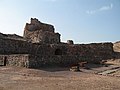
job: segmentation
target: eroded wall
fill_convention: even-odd
[[[33,54],[30,52],[35,51],[34,49],[36,48],[34,44],[23,41],[18,40],[4,39],[0,39],[0,54],[26,54],[30,53]]]
[[[43,66],[53,66],[57,65],[62,66],[69,66],[69,65],[78,63],[82,61],[86,61],[92,63],[98,63],[102,60],[106,60],[114,58],[113,44],[111,43],[92,43],[94,44],[89,44],[73,45],[64,44],[59,45],[57,44],[45,46],[47,47],[45,49],[39,48],[38,52],[39,51],[41,51],[44,50],[45,52],[41,54],[39,54],[41,52],[39,52],[37,56],[36,54],[34,57],[34,55],[30,56],[30,60],[29,58],[30,63],[30,67],[37,68]],[[56,51],[57,49],[57,53]]]
[[[24,31],[24,35],[23,36],[26,40],[30,42],[35,43],[47,44],[60,43],[60,34],[59,33],[55,33],[54,30],[54,26],[52,25],[43,23],[38,20],[39,19],[33,18],[35,19],[31,18],[31,21],[29,25],[28,22],[25,26]]]
[[[11,66],[24,67],[28,67],[29,66],[29,62],[28,58],[29,60],[29,55],[25,54],[14,54],[12,55],[0,55],[0,65],[3,66]]]
[[[37,55],[35,54],[44,55],[55,55],[56,50],[58,50],[58,54],[60,50],[61,54],[59,55],[73,55],[88,56],[92,56],[90,55],[97,56],[104,56],[108,57],[110,55],[114,52],[113,49],[113,44],[111,43],[101,43],[85,44],[72,44],[74,45],[66,44],[36,44],[30,43],[23,41],[16,40],[6,39],[0,39],[0,54],[33,54]]]
[[[30,54],[30,55],[29,59],[25,59],[30,61],[29,62],[30,65],[27,66],[32,67],[36,67],[41,66],[45,64],[46,65],[67,65],[73,63],[81,62],[82,61],[95,62],[99,62],[101,60],[105,60],[110,59],[114,57],[113,44],[111,43],[102,43],[84,44],[35,44],[23,41],[18,40],[4,39],[0,39],[0,54],[4,56],[4,54],[9,56],[10,64],[10,65],[14,65],[14,64],[11,63],[16,63],[15,66],[17,66],[17,63],[19,64],[19,62],[23,61],[24,63],[24,60],[21,60],[21,57],[23,56],[19,56],[19,54],[23,54],[24,57],[24,54]],[[15,56],[11,54],[16,54],[16,56]],[[15,58],[18,57],[18,59]]]
[[[42,55],[37,56],[31,55],[29,58],[29,68],[36,68],[54,66],[63,66],[61,67],[68,66],[66,67],[71,66],[77,64],[81,62],[86,62],[86,61],[90,63],[99,63],[102,59],[97,57],[95,58],[89,56],[85,56],[73,55],[56,55],[48,56],[50,55],[46,56],[40,56]]]

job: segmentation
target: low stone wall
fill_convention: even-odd
[[[39,45],[41,44],[35,44],[23,41],[18,40],[4,39],[0,39],[0,58],[1,58],[0,60],[3,60],[7,53],[7,59],[9,59],[9,64],[7,65],[16,66],[22,66],[22,65],[26,67],[37,67],[44,66],[44,64],[49,66],[50,65],[68,65],[70,64],[79,62],[83,60],[90,62],[97,62],[101,60],[105,60],[114,58],[115,56],[113,49],[113,44],[111,43],[103,43],[85,44],[50,44],[45,44]],[[30,56],[28,56],[29,63],[27,63],[28,65],[21,63],[26,63],[25,59],[23,59],[25,54],[30,54]],[[16,54],[16,56],[14,55],[12,54]],[[4,61],[0,61],[1,63]],[[22,55],[23,53],[23,56],[21,56]],[[3,57],[2,55],[3,53]],[[19,55],[20,53],[20,56]],[[17,58],[19,59],[16,59]]]
[[[0,65],[3,66],[13,66],[24,67],[28,67],[29,63],[28,58],[29,60],[29,55],[25,54],[16,54],[12,55],[0,55]]]
[[[3,66],[15,66],[20,67],[35,68],[45,67],[54,66],[68,66],[79,63],[79,62],[83,62],[86,61],[92,63],[98,63],[102,60],[104,59],[100,57],[89,56],[85,56],[73,55],[67,56],[69,55],[47,55],[45,56],[41,55],[37,55],[21,54],[14,54],[12,55],[0,55],[0,65]]]
[[[113,57],[113,52],[114,54],[113,48],[113,44],[111,43],[102,43],[86,44],[72,44],[74,45],[68,44],[41,44],[43,45],[30,43],[23,41],[16,40],[6,39],[0,39],[0,54],[26,54],[39,55],[43,56],[48,55],[48,56],[59,55],[69,56],[74,55],[78,55],[82,57],[100,57],[104,59],[108,59]]]
[[[67,54],[70,55],[78,55],[82,56],[95,57],[100,57],[104,59],[111,58],[113,57],[113,52],[114,54],[113,48],[113,44],[111,43],[94,43],[90,44],[85,44],[71,45],[68,46]]]
[[[0,54],[34,54],[36,50],[38,45],[26,42],[26,41],[17,40],[7,39],[0,39]]]
[[[39,56],[41,55],[37,56],[30,55],[29,60],[29,68],[37,68],[42,67],[46,66],[44,67],[55,66],[64,66],[62,67],[67,66],[68,66],[79,63],[80,62],[85,62],[83,61],[91,62],[95,62],[93,63],[101,61],[101,58],[97,57],[96,58],[90,57],[84,57],[86,56],[83,57],[75,55],[68,56],[64,55],[60,55],[46,56]]]

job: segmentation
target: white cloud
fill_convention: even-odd
[[[85,12],[88,14],[93,14],[97,12],[94,10],[89,11],[89,10]]]
[[[110,5],[106,6],[102,6],[101,8],[94,10],[87,10],[86,13],[89,14],[95,14],[97,12],[110,10],[113,8],[113,4],[111,3]]]
[[[110,6],[104,6],[99,9],[100,11],[109,10],[113,8],[113,4],[108,5]]]

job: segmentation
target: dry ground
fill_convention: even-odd
[[[94,73],[98,72],[103,71],[111,68],[115,66],[113,65],[108,66],[110,67],[97,67],[94,65],[90,65],[93,66],[91,69],[81,69],[82,72],[72,72],[67,68],[42,68],[38,70],[39,69],[28,69],[24,68],[8,67],[0,67],[0,90],[120,90],[120,77],[113,76],[109,75],[99,75]],[[119,71],[114,74],[120,75],[120,71]]]
[[[114,43],[114,47],[113,45],[114,51],[119,52],[120,52],[120,41],[119,40],[118,42]]]

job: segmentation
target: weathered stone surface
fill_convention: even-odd
[[[12,35],[0,34],[0,65],[19,66],[23,67],[38,68],[44,66],[56,66],[54,65],[61,66],[68,66],[74,64],[78,64],[79,62],[83,62],[85,61],[95,63],[101,62],[100,61],[118,57],[118,53],[115,53],[113,49],[113,44],[111,43],[100,43],[82,44],[74,44],[72,40],[70,40],[66,43],[61,43],[60,40],[60,34],[54,32],[54,27],[51,25],[42,23],[35,18],[33,19],[31,19],[31,23],[30,24],[26,24],[24,32],[24,38],[16,35]],[[8,37],[10,38],[5,38]]]
[[[24,30],[24,38],[28,40],[30,42],[35,43],[39,43],[46,44],[46,43],[50,44],[55,43],[60,43],[60,34],[59,33],[55,33],[54,30],[54,26],[50,25],[51,24],[46,24],[42,23],[39,21],[37,20],[39,19],[33,18],[35,19],[31,18],[31,23],[29,24],[27,23]]]
[[[113,48],[114,46],[114,51],[116,52],[120,52],[120,41],[116,42],[115,41]]]
[[[0,65],[3,66],[13,66],[24,67],[28,67],[29,65],[29,60],[28,62],[29,58],[29,55],[25,54],[15,54],[13,55],[0,55]]]
[[[15,34],[6,34],[0,33],[0,39],[3,38],[4,39],[8,39],[19,40],[26,41],[23,37]]]
[[[74,44],[73,40],[67,40],[67,44]]]

